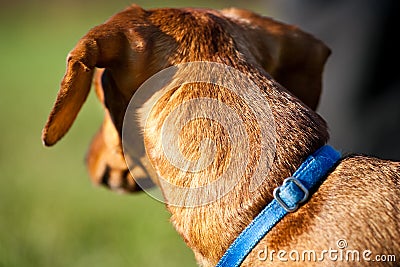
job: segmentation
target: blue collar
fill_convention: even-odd
[[[240,266],[246,257],[263,237],[288,213],[296,211],[302,203],[308,200],[310,190],[315,190],[324,180],[327,174],[341,157],[339,152],[335,151],[330,145],[325,145],[316,151],[313,155],[309,156],[291,177],[285,179],[282,186],[275,189],[273,193],[274,198],[248,226],[244,230],[231,245],[225,253],[217,265],[217,267],[227,266],[228,267]]]

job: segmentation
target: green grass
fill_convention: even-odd
[[[100,125],[102,118],[102,109],[92,93],[72,129],[64,139],[56,146],[49,149],[42,146],[40,138],[41,130],[55,98],[61,78],[64,72],[66,55],[76,42],[88,29],[104,20],[113,13],[126,5],[122,4],[108,13],[86,15],[82,12],[77,15],[70,15],[73,11],[52,9],[44,11],[39,8],[26,9],[23,14],[1,14],[0,25],[1,42],[0,95],[0,266],[53,266],[83,266],[195,266],[193,255],[169,223],[169,216],[163,204],[155,201],[145,194],[129,195],[119,195],[102,188],[92,186],[87,175],[83,160],[90,139]]]

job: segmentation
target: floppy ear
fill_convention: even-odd
[[[95,41],[87,39],[82,39],[70,53],[67,59],[67,69],[61,84],[55,103],[42,132],[42,141],[47,146],[53,145],[64,136],[71,126],[87,97],[90,90],[95,66],[97,50],[97,46]]]
[[[318,104],[320,96],[322,84],[322,74],[325,62],[330,54],[330,49],[320,40],[294,26],[278,22],[270,18],[261,16],[250,11],[241,9],[233,8],[222,10],[223,14],[234,19],[238,19],[239,23],[246,26],[251,25],[251,29],[246,31],[246,35],[249,40],[248,48],[255,58],[272,77],[311,108],[315,110]]]
[[[105,23],[95,27],[82,37],[76,46],[71,52],[68,58],[67,70],[62,82],[57,98],[46,124],[42,132],[42,140],[45,145],[50,146],[54,144],[65,135],[73,123],[90,90],[95,67],[108,68],[111,66],[125,68],[125,64],[116,64],[119,60],[119,63],[128,61],[129,56],[132,56],[132,51],[140,50],[140,45],[131,45],[125,34],[128,32],[131,38],[137,37],[132,29],[136,24],[132,25],[132,17],[141,22],[145,13],[143,9],[136,5],[132,5],[123,11],[113,16]],[[134,69],[133,59],[129,67]],[[128,78],[133,79],[130,75],[124,75]],[[130,73],[131,69],[129,69],[125,72]],[[96,90],[100,99],[99,90]],[[136,42],[136,39],[131,41]]]

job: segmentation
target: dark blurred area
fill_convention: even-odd
[[[363,153],[388,159],[400,159],[400,143],[398,138],[400,134],[400,82],[398,73],[400,58],[397,39],[399,21],[399,1],[393,0],[372,1],[368,0],[334,0],[330,1],[312,0],[299,1],[287,0],[270,0],[265,4],[274,11],[277,19],[297,25],[322,40],[333,50],[325,69],[323,93],[318,112],[328,121],[331,135],[331,143],[336,147],[346,153]]]

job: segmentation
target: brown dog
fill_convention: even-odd
[[[198,159],[201,155],[201,140],[207,138],[214,139],[216,150],[207,156],[215,160],[203,171],[192,172],[172,166],[165,157],[161,139],[164,124],[170,112],[186,101],[206,97],[226,103],[242,120],[249,137],[249,161],[239,182],[227,194],[213,202],[193,207],[168,205],[174,226],[194,252],[197,260],[201,266],[214,266],[236,237],[273,198],[272,191],[298,168],[305,158],[327,142],[328,136],[326,124],[314,111],[319,99],[323,66],[330,52],[324,44],[293,26],[286,25],[244,10],[230,9],[221,11],[190,9],[166,9],[144,10],[137,6],[132,6],[114,16],[105,23],[90,30],[79,42],[69,55],[67,69],[56,102],[43,131],[43,140],[46,145],[53,145],[68,131],[88,94],[96,68],[105,68],[96,77],[96,91],[106,110],[104,123],[91,144],[87,158],[89,172],[93,180],[117,190],[134,191],[138,188],[131,175],[138,179],[150,177],[156,184],[160,184],[158,177],[163,177],[172,184],[187,188],[201,186],[215,181],[234,158],[225,129],[207,120],[194,120],[183,128],[179,141],[179,150],[187,159]],[[320,251],[336,248],[336,242],[343,238],[352,250],[372,252],[366,256],[372,260],[377,255],[394,255],[400,258],[400,186],[399,163],[361,156],[351,156],[342,159],[318,190],[297,212],[289,214],[268,233],[246,259],[242,266],[264,266],[284,264],[304,266],[367,265],[366,259],[350,262],[326,259],[322,261],[294,261],[264,260],[262,256],[271,251],[311,250]],[[262,149],[260,125],[271,123],[264,110],[255,108],[255,116],[237,96],[217,85],[209,83],[192,83],[182,84],[163,96],[151,107],[144,127],[143,140],[137,140],[136,150],[128,160],[131,172],[125,163],[121,140],[125,111],[131,98],[140,85],[154,74],[170,66],[195,61],[222,63],[243,73],[261,89],[274,120],[276,150],[268,174],[260,187],[254,192],[249,189],[251,177],[256,170]],[[202,196],[179,195],[172,190],[165,194],[184,202],[189,198],[201,198]],[[373,266],[396,266],[395,262],[375,262]]]

